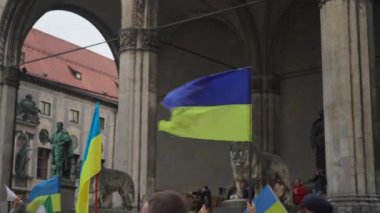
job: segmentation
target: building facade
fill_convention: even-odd
[[[314,155],[310,143],[310,129],[320,110],[324,110],[326,161],[328,186],[327,195],[336,207],[337,212],[379,212],[380,166],[379,80],[380,28],[380,3],[376,0],[264,0],[244,1],[236,0],[148,1],[144,0],[80,1],[65,0],[61,1],[41,0],[37,1],[1,0],[0,49],[1,79],[0,96],[0,184],[11,183],[11,156],[14,135],[9,124],[15,122],[16,116],[12,112],[16,109],[17,89],[20,82],[21,71],[16,67],[20,62],[23,41],[32,25],[42,14],[53,9],[62,9],[76,12],[92,21],[109,41],[118,65],[119,89],[113,166],[131,174],[135,182],[137,192],[144,195],[158,189],[173,189],[185,192],[202,185],[210,185],[213,191],[219,186],[229,185],[232,180],[228,154],[229,144],[217,142],[203,142],[178,138],[157,131],[157,121],[168,117],[170,113],[159,106],[160,101],[168,91],[194,78],[240,66],[252,66],[255,71],[253,82],[255,136],[254,140],[263,150],[282,156],[290,169],[292,177],[306,178],[315,173]],[[205,16],[201,15],[220,10],[224,11]]]
[[[78,177],[79,162],[82,157],[90,128],[94,107],[96,102],[100,103],[101,128],[104,139],[103,146],[104,167],[113,168],[114,137],[115,132],[117,105],[117,71],[114,61],[87,50],[83,50],[76,55],[56,57],[33,64],[25,64],[20,67],[23,73],[18,90],[18,94],[16,111],[15,136],[13,147],[13,158],[12,188],[20,193],[28,192],[37,182],[51,177],[52,153],[52,136],[57,129],[57,123],[62,122],[64,128],[71,137],[73,155],[71,159],[71,171],[63,180],[73,187]],[[25,40],[22,52],[23,61],[27,62],[40,57],[51,55],[63,48],[79,48],[77,46],[32,28]],[[96,61],[102,66],[97,66],[91,61]],[[107,85],[99,84],[100,80]]]

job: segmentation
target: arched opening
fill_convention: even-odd
[[[307,0],[309,1],[293,1],[284,12],[276,28],[275,42],[273,56],[273,73],[279,78],[280,86],[280,109],[278,126],[278,130],[275,135],[276,145],[275,152],[280,154],[288,164],[292,177],[298,177],[306,179],[314,175],[315,169],[315,159],[311,144],[311,130],[313,122],[318,118],[319,112],[323,109],[322,86],[320,29],[320,22],[319,9],[315,1]],[[305,160],[299,163],[299,159]]]
[[[113,53],[107,43],[86,48],[88,46],[105,42],[101,32],[89,21],[83,17],[72,12],[60,10],[55,10],[46,13],[39,19],[25,36],[22,46],[18,65],[22,72],[17,97],[16,122],[15,126],[18,131],[25,132],[31,135],[36,135],[43,130],[48,143],[37,136],[31,145],[31,153],[27,175],[32,180],[20,183],[16,176],[13,181],[15,187],[26,192],[30,190],[34,183],[43,177],[48,178],[55,175],[61,175],[62,179],[70,185],[74,184],[79,177],[80,160],[84,151],[91,124],[93,110],[96,102],[100,102],[101,129],[105,139],[103,145],[103,154],[104,166],[109,168],[113,167],[113,155],[118,93],[118,72]],[[74,207],[73,194],[63,199],[63,213]],[[63,129],[60,128],[59,123],[63,123]],[[65,137],[69,139],[62,142]]]

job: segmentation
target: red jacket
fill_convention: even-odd
[[[298,186],[293,187],[293,203],[297,205],[301,203],[305,196],[305,187],[301,184]]]

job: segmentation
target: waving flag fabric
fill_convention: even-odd
[[[226,141],[251,141],[252,128],[251,127],[251,92],[250,88],[251,68],[246,67],[206,76],[192,81],[171,91],[164,99],[162,104],[171,111],[171,117],[170,121],[160,121],[158,130],[163,131],[182,137],[202,139]]]
[[[6,201],[14,201],[16,200],[17,196],[12,190],[7,187],[7,185],[3,185],[5,186],[7,196]]]
[[[97,102],[94,112],[90,130],[87,140],[83,158],[81,172],[80,177],[80,181],[78,189],[78,193],[76,205],[76,213],[88,213],[89,205],[89,197],[90,181],[91,177],[95,176],[101,169],[102,138],[101,133],[100,124],[99,105]]]
[[[45,212],[53,213],[54,212],[61,212],[61,199],[60,184],[60,180],[59,176],[56,176],[52,178],[47,180],[42,181],[35,186],[31,191],[29,195],[29,203],[27,207],[27,211],[33,213],[42,211],[39,209],[46,204],[48,204],[48,208],[45,208]]]

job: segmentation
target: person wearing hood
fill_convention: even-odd
[[[328,201],[321,197],[316,195],[309,195],[303,200],[299,206],[299,213],[333,213],[333,207]]]

